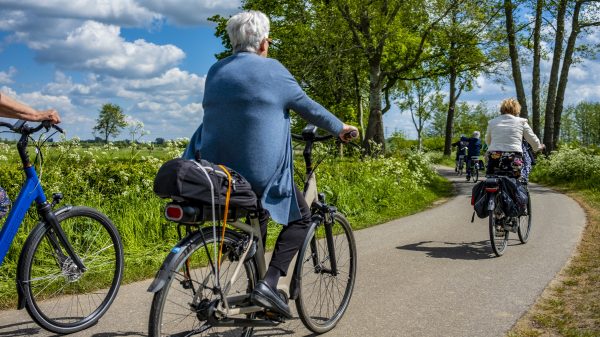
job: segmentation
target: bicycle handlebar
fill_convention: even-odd
[[[5,127],[9,129],[14,132],[25,135],[29,135],[37,132],[44,128],[48,131],[51,127],[55,129],[59,132],[64,134],[64,130],[60,127],[51,123],[50,121],[43,121],[37,126],[33,128],[29,127],[25,122],[20,120],[13,125],[9,123],[4,122],[0,122],[0,127]]]

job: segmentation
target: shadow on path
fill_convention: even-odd
[[[396,247],[397,249],[415,251],[425,252],[428,257],[439,258],[444,258],[456,260],[474,260],[489,259],[494,257],[490,247],[489,240],[482,240],[484,241],[455,243],[449,242],[423,241],[416,243]],[[510,240],[508,245],[512,245],[510,241],[514,240]]]
[[[43,330],[39,327],[32,321],[26,321],[28,322],[14,323],[15,324],[1,325],[0,328],[0,336],[29,336],[39,334]],[[59,335],[51,335],[54,336],[61,336]]]

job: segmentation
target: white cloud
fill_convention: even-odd
[[[142,26],[150,24],[153,20],[157,20],[161,18],[160,14],[149,10],[143,6],[138,1],[132,0],[115,0],[111,1],[83,0],[2,0],[2,8],[16,11],[25,11],[32,16],[40,18],[54,18],[88,20],[93,20],[127,26]]]
[[[13,82],[12,76],[13,77],[16,73],[17,72],[16,68],[11,66],[7,71],[4,71],[0,72],[0,84],[8,84]]]
[[[59,68],[64,69],[86,70],[102,74],[106,74],[117,77],[129,77],[140,78],[154,76],[161,73],[181,61],[186,56],[182,50],[173,45],[156,45],[140,39],[133,42],[127,42],[120,35],[120,27],[112,25],[107,25],[92,21],[86,21],[83,25],[72,31],[63,39],[59,39],[30,42],[29,46],[38,52],[36,58],[41,61],[55,63]]]
[[[207,18],[217,14],[224,16],[232,14],[239,10],[240,4],[240,0],[147,0],[142,4],[149,9],[166,17],[168,21],[181,25],[194,25],[207,23]]]
[[[146,80],[130,79],[123,79],[107,76],[91,75],[81,83],[74,82],[72,78],[59,71],[55,75],[54,80],[38,91],[19,93],[6,86],[0,88],[5,93],[37,109],[55,108],[61,115],[64,127],[71,136],[78,136],[85,139],[90,138],[97,114],[103,104],[112,103],[120,105],[131,120],[141,121],[150,132],[151,138],[160,137],[167,138],[190,137],[201,121],[203,113],[201,102],[203,94],[205,77],[176,68],[172,68],[160,75]]]

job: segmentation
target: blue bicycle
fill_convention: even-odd
[[[47,199],[35,169],[28,156],[27,147],[32,134],[44,129],[47,133],[51,127],[62,133],[60,128],[45,121],[36,127],[30,127],[22,120],[13,125],[0,121],[0,125],[21,135],[16,147],[23,165],[26,178],[19,194],[11,209],[5,222],[0,231],[0,265],[1,265],[31,204],[36,203],[39,222],[30,233],[23,247],[19,258],[17,274],[18,309],[26,308],[33,320],[44,328],[55,333],[65,334],[80,331],[89,327],[97,322],[109,308],[116,296],[121,282],[123,270],[123,251],[121,238],[114,224],[102,213],[92,208],[68,206],[53,210],[63,197],[60,193],[53,194],[51,203]],[[41,154],[40,147],[36,145],[37,153]]]

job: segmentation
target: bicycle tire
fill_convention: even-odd
[[[478,181],[479,177],[479,169],[478,165],[474,165],[473,169],[472,170],[474,171],[473,176],[473,183],[476,183]]]
[[[56,250],[54,229],[48,224],[43,222],[37,225],[28,237],[20,257],[18,275],[19,282],[25,298],[25,306],[32,319],[45,329],[55,333],[68,334],[83,330],[95,324],[106,312],[116,297],[123,274],[123,250],[121,238],[114,224],[102,213],[94,209],[80,206],[56,214],[58,221],[74,250],[87,268],[81,273],[62,248],[62,255]],[[80,300],[85,296],[87,301]],[[43,281],[51,281],[44,285]]]
[[[464,175],[463,174],[464,165],[464,161],[463,159],[459,159],[458,174],[460,176]]]
[[[490,243],[493,253],[498,257],[503,255],[508,243],[509,231],[503,228],[504,233],[502,236],[497,230],[496,220],[493,209],[492,211],[489,211],[489,227]]]
[[[527,243],[529,239],[532,223],[531,197],[528,192],[527,215],[523,216],[523,215],[519,217],[519,226],[517,231],[520,242],[523,244]]]
[[[167,283],[154,296],[150,312],[149,325],[149,336],[153,337],[162,336],[183,336],[192,335],[196,336],[215,335],[250,337],[253,333],[253,327],[225,327],[216,329],[209,326],[202,325],[196,310],[191,304],[198,291],[202,291],[202,297],[195,300],[210,302],[220,296],[205,287],[212,285],[215,275],[211,268],[205,266],[208,259],[207,254],[212,254],[214,240],[211,227],[210,232],[206,231],[203,240],[200,234],[192,242],[188,253],[180,257],[175,269],[171,270]],[[226,231],[223,242],[221,236],[221,228],[217,227],[217,243],[224,242],[221,281],[222,286],[229,277],[229,273],[233,273],[234,265],[231,254],[244,237],[232,231]],[[245,278],[242,274],[239,278],[242,282],[234,284],[232,288],[239,292],[250,293],[257,281],[256,265],[253,258],[247,260],[244,264]],[[186,281],[184,266],[189,269],[190,281]],[[256,314],[244,315],[244,318],[253,318]],[[197,285],[197,290],[192,287],[185,289],[191,285]],[[204,287],[200,288],[205,280]],[[207,330],[198,331],[204,328]],[[177,323],[175,327],[172,323]]]
[[[307,238],[298,256],[299,261],[304,261],[298,281],[299,295],[295,302],[299,316],[305,326],[314,333],[321,334],[333,329],[342,317],[348,306],[351,298],[356,277],[356,245],[350,224],[342,214],[336,213],[334,217],[334,226],[332,231],[335,235],[334,240],[336,246],[336,261],[338,265],[338,275],[327,274],[320,272],[313,262],[314,248],[316,247],[317,253],[327,254],[320,259],[319,267],[323,267],[323,263],[329,259],[326,239],[317,240],[318,237],[324,237],[325,230],[323,224],[318,225],[313,236]],[[323,303],[323,294],[320,293],[315,305],[309,298],[314,292],[317,280],[319,284],[319,290],[323,289],[324,282],[327,289],[329,285],[338,285],[344,282],[343,278],[347,278],[343,292],[337,287],[337,293],[341,296],[339,304],[335,304],[335,293],[327,293],[327,309],[329,309],[329,299],[333,304],[333,310],[323,314],[322,305],[318,308],[318,313],[313,311],[319,303]],[[341,251],[337,247],[342,247],[347,241],[348,252],[342,256]],[[317,275],[315,282],[310,283],[312,275]],[[323,275],[327,275],[328,280],[323,281]],[[343,261],[347,255],[347,262]],[[312,293],[307,292],[312,288]]]

